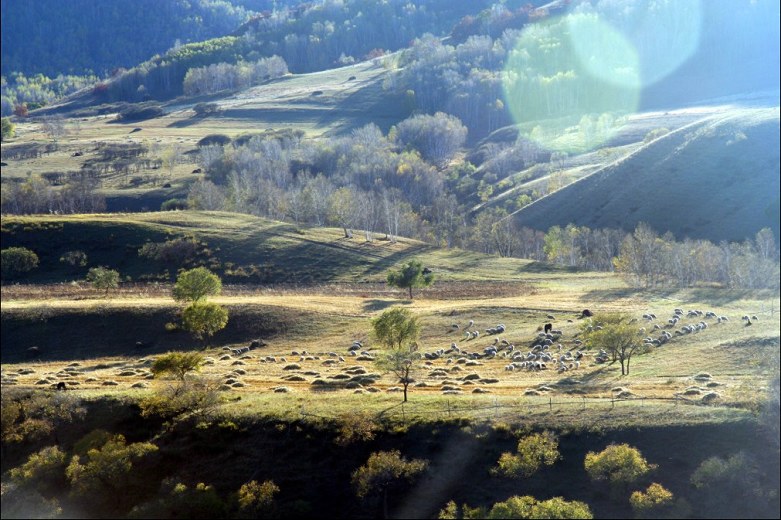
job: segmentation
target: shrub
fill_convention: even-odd
[[[536,473],[542,465],[553,465],[560,457],[558,449],[558,439],[553,433],[547,432],[537,433],[526,436],[519,440],[517,454],[503,453],[500,458],[497,467],[493,469],[494,474],[512,477],[529,477]]]
[[[92,284],[96,289],[105,291],[104,294],[107,295],[110,289],[115,289],[119,287],[120,275],[118,271],[102,267],[90,268],[85,279]]]
[[[463,518],[470,518],[507,519],[509,518],[526,519],[592,519],[593,515],[587,504],[577,501],[569,502],[560,497],[556,497],[543,501],[537,501],[533,496],[514,496],[505,501],[494,504],[486,515],[483,510],[469,510],[465,505]]]
[[[174,376],[182,381],[184,381],[186,375],[190,372],[197,371],[203,362],[203,355],[196,352],[170,352],[157,358],[153,363],[151,367],[151,371],[155,376],[169,374]]]
[[[241,486],[237,493],[238,515],[239,518],[262,518],[272,516],[274,508],[274,497],[280,490],[278,486],[272,481],[268,480],[262,483],[253,480]]]
[[[59,261],[73,267],[83,267],[87,265],[88,259],[87,255],[83,251],[77,250],[69,251],[65,253],[60,257]]]
[[[419,459],[407,460],[401,456],[399,451],[383,451],[372,453],[366,463],[352,473],[352,483],[358,497],[362,498],[373,492],[381,492],[387,497],[387,492],[390,487],[398,484],[404,480],[411,480],[426,469],[427,462]]]
[[[175,198],[164,201],[161,205],[161,211],[185,210],[188,208],[188,204],[187,199],[179,198]]]
[[[226,508],[224,501],[220,498],[213,486],[200,482],[193,487],[189,487],[177,479],[169,478],[162,482],[160,494],[162,498],[134,507],[128,516],[132,518],[221,518],[225,517]]]
[[[198,250],[201,245],[194,237],[178,237],[161,243],[149,242],[143,245],[138,252],[139,256],[171,265],[182,266],[192,262],[197,258]]]
[[[39,259],[35,252],[29,249],[22,247],[11,247],[0,251],[0,263],[3,276],[13,276],[31,271],[37,267],[39,263]]]
[[[220,278],[203,266],[189,270],[180,273],[173,289],[173,298],[178,301],[189,301],[196,302],[208,296],[218,295],[221,291],[222,285]]]
[[[220,109],[218,104],[212,103],[201,102],[194,105],[193,109],[196,115],[201,116],[205,116],[214,114],[219,113]]]
[[[21,486],[29,486],[45,493],[49,493],[61,489],[65,482],[64,475],[66,464],[66,454],[56,446],[50,446],[32,454],[23,465],[10,470],[10,476],[13,482]]]
[[[336,444],[343,446],[359,441],[369,441],[374,439],[378,426],[374,421],[370,414],[363,412],[358,412],[344,415],[339,418],[339,434],[335,440]]]
[[[145,104],[133,104],[121,109],[117,116],[118,120],[127,122],[144,120],[159,117],[163,115],[163,109],[159,105],[153,104]]]
[[[673,505],[673,494],[658,483],[653,483],[644,491],[636,491],[631,494],[630,499],[630,504],[638,517],[659,517],[661,512]]]
[[[592,479],[597,481],[608,480],[611,484],[622,485],[627,485],[635,482],[657,467],[648,463],[639,450],[626,444],[616,445],[612,444],[600,453],[588,452],[585,459],[585,469]]]
[[[183,310],[182,315],[182,327],[199,339],[205,339],[208,343],[208,339],[227,325],[228,321],[228,311],[216,303],[195,301]]]
[[[156,393],[141,400],[139,404],[142,417],[157,417],[169,421],[186,414],[201,417],[208,417],[221,403],[218,381],[203,378],[195,379],[191,378],[186,385],[168,387]]]

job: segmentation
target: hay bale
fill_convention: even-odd
[[[458,390],[458,388],[450,385],[443,385],[441,388],[441,390],[445,391],[450,390]]]
[[[226,354],[219,357],[220,362],[221,361],[226,361],[232,359],[232,356],[228,354]]]
[[[706,372],[702,372],[700,373],[699,373],[694,376],[694,380],[699,381],[704,381],[712,379],[712,375]]]
[[[463,368],[459,366],[454,366],[449,370],[452,374],[454,372],[458,372],[463,371]]]
[[[386,392],[391,393],[403,392],[403,388],[399,387],[391,387],[387,389]]]
[[[291,375],[291,376],[284,378],[285,380],[293,382],[303,382],[307,381],[307,379],[299,375]]]
[[[240,388],[246,386],[243,382],[239,381],[238,381],[230,385],[234,388]]]
[[[244,361],[238,360],[231,363],[231,366],[245,366],[246,364]]]
[[[491,384],[498,383],[499,381],[499,379],[493,378],[482,378],[484,379],[480,379],[480,382],[484,384]]]
[[[546,391],[551,391],[553,390],[549,387],[545,385],[541,385],[537,387],[539,391],[545,392]]]
[[[247,371],[243,369],[234,369],[232,372],[232,373],[240,376],[242,375],[246,375],[247,373]]]
[[[711,388],[717,387],[719,386],[723,386],[723,383],[720,383],[715,381],[711,381],[706,384],[706,387]]]
[[[53,382],[48,379],[40,379],[34,384],[39,385],[47,385],[52,383]]]
[[[702,391],[699,387],[688,387],[683,393],[683,395],[699,395],[703,392]]]
[[[464,381],[478,380],[482,378],[478,375],[479,374],[474,373],[466,375],[462,378],[460,378]]]
[[[528,390],[524,391],[524,395],[529,396],[540,396],[541,394],[540,392],[534,389],[526,389]]]
[[[357,389],[352,393],[357,394],[365,394],[366,392],[365,390],[361,389]],[[374,390],[378,390],[376,389],[371,389]]]
[[[231,385],[232,385],[238,381],[239,380],[231,377],[229,378],[227,378],[224,382],[224,384]]]
[[[444,395],[462,395],[463,393],[462,391],[458,390],[446,390],[441,393]]]
[[[296,363],[292,363],[287,365],[286,365],[281,369],[286,370],[300,370],[301,368],[302,367],[298,364]]]
[[[135,370],[124,370],[118,374],[118,376],[127,377],[132,376],[136,376],[138,375]]]
[[[429,385],[424,381],[422,382],[421,382],[414,384],[414,387],[427,387],[431,386]]]
[[[310,376],[319,377],[319,372],[315,371],[306,371],[301,373],[303,374],[301,375]]]
[[[631,392],[627,390],[623,390],[625,391],[620,392],[616,397],[621,399],[633,397],[631,396],[635,395]]]
[[[356,360],[361,361],[374,361],[375,359],[375,358],[371,356],[361,355],[356,358]]]
[[[142,382],[137,382],[132,385],[131,384],[131,388],[139,388],[144,389],[149,387],[148,383]]]
[[[232,390],[232,387],[230,385],[224,384],[218,388],[218,390],[223,391],[228,391]]]
[[[491,393],[491,391],[489,390],[483,389],[479,387],[478,387],[472,390],[473,395],[474,394],[484,394]]]
[[[280,386],[278,387],[274,387],[273,389],[274,393],[290,393],[291,391],[292,390],[288,387],[284,386]]]
[[[111,380],[107,380],[102,383],[103,386],[117,386],[120,384],[115,381]]]
[[[377,393],[381,391],[379,388],[373,387],[371,387],[365,390],[368,392],[373,393]]]
[[[479,366],[483,364],[483,363],[474,360],[470,360],[465,363],[465,366]]]
[[[99,380],[98,378],[94,377],[90,377],[86,379],[85,378],[85,383],[98,382]]]
[[[346,382],[345,387],[347,389],[353,389],[362,388],[362,385],[356,381],[351,381],[347,383]]]
[[[332,376],[329,376],[330,379],[339,380],[345,380],[350,379],[350,376],[346,374],[336,374]]]
[[[67,367],[80,367],[81,365],[81,363],[77,362],[72,362],[68,364]]]

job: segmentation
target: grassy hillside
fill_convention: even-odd
[[[732,109],[723,114],[713,115],[681,127],[520,210],[515,216],[519,224],[539,229],[571,223],[594,228],[607,227],[631,230],[641,221],[649,223],[654,229],[671,231],[680,239],[686,237],[713,240],[741,240],[763,227],[770,227],[779,235],[778,201],[779,197],[779,108],[755,109]]]
[[[40,259],[40,267],[19,280],[27,283],[62,282],[82,278],[88,267],[102,265],[118,270],[135,281],[152,280],[166,281],[175,276],[180,264],[150,261],[138,255],[138,250],[147,242],[161,243],[167,240],[190,237],[200,242],[197,252],[186,265],[206,265],[235,283],[316,283],[339,282],[384,282],[388,270],[414,258],[429,266],[443,280],[457,281],[494,280],[505,281],[527,272],[534,276],[536,263],[517,259],[507,259],[459,250],[444,250],[417,241],[401,238],[396,244],[382,239],[367,243],[361,234],[346,240],[341,230],[330,228],[299,228],[293,225],[240,214],[213,212],[176,211],[151,213],[21,217],[7,216],[2,219],[2,247],[22,246],[34,250]],[[73,250],[85,251],[89,266],[75,269],[59,260],[64,253]]]

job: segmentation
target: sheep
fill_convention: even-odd
[[[551,334],[553,335],[557,335],[559,336],[563,335],[563,332],[560,330],[551,330]]]
[[[721,321],[724,322],[729,321],[729,318],[726,316],[720,316]]]
[[[469,320],[469,321],[466,327],[465,326],[465,330],[471,328],[474,324],[474,320]]]
[[[451,329],[456,330],[460,329],[460,328],[459,324],[455,323],[451,324]]]
[[[677,309],[674,309],[674,314],[678,315],[682,315],[683,314],[683,310],[679,308],[675,308]]]
[[[752,315],[751,318],[752,321],[758,321],[758,317],[756,315]]]

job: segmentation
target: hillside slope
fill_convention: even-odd
[[[764,227],[770,227],[779,234],[779,108],[733,109],[723,114],[708,117],[680,128],[647,144],[633,153],[527,206],[514,215],[519,225],[542,229],[574,223],[579,226],[621,228],[630,231],[640,222],[646,222],[656,230],[671,231],[678,238],[704,238],[712,241],[741,240]]]

